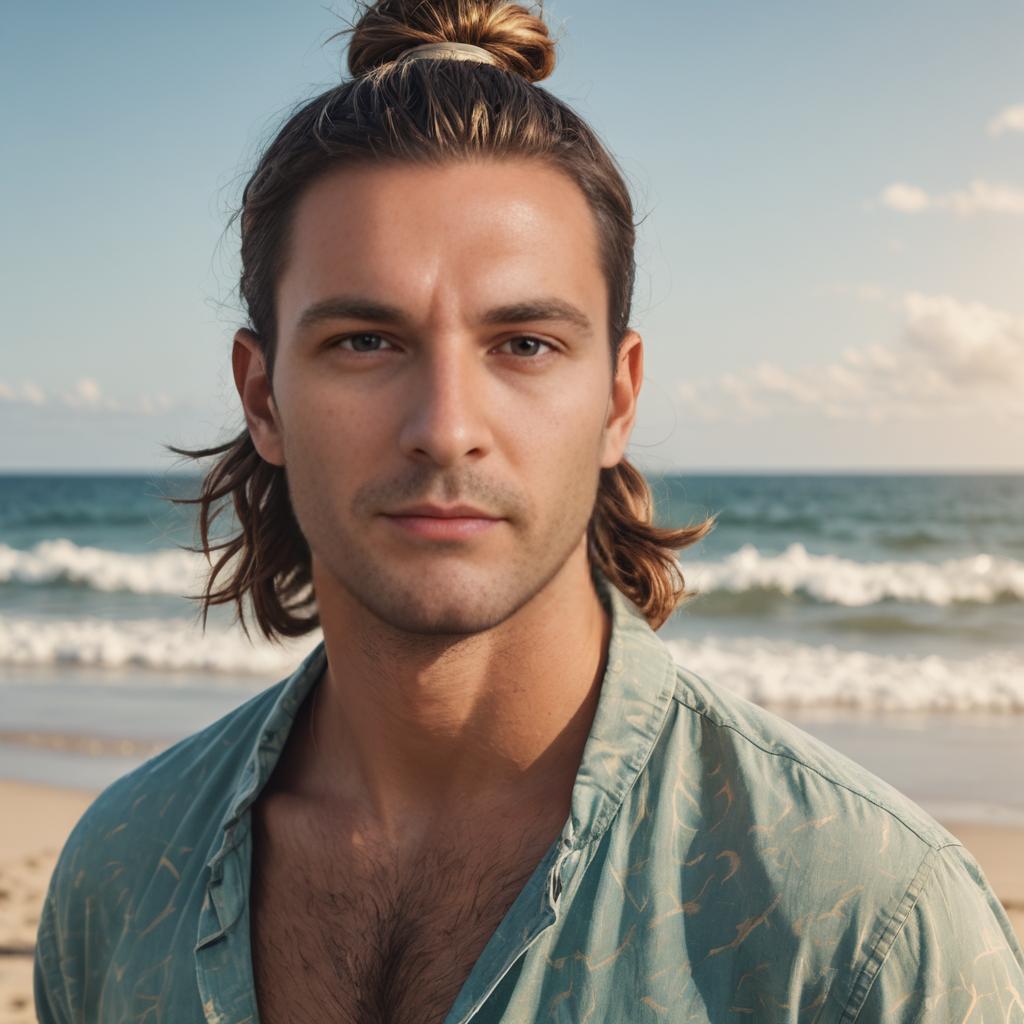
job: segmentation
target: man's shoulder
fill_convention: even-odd
[[[674,697],[675,715],[663,738],[655,792],[644,793],[644,804],[667,811],[660,815],[662,845],[672,856],[655,881],[663,887],[682,866],[678,900],[687,915],[687,946],[700,952],[700,965],[732,952],[741,971],[761,972],[762,991],[781,1001],[802,986],[801,999],[830,1008],[837,1019],[854,1020],[872,992],[877,1018],[903,1004],[907,993],[922,985],[937,1002],[959,977],[977,976],[988,991],[997,976],[1019,978],[1023,959],[1006,916],[976,862],[954,836],[912,800],[858,764],[788,721],[683,667],[677,665]],[[715,914],[702,914],[704,893],[715,893]],[[957,1002],[957,1020],[969,1013],[968,999]],[[927,962],[929,975],[922,983],[920,963]],[[960,928],[970,934],[950,938]],[[635,809],[630,820],[643,820]]]
[[[242,771],[269,711],[287,679],[262,690],[207,726],[178,741],[107,785],[88,806],[66,839],[54,874],[53,889],[59,894],[80,879],[111,871],[121,875],[131,872],[133,864],[145,871],[163,858],[174,871],[173,851],[191,852],[214,833],[235,792]]]
[[[914,801],[858,763],[791,722],[684,667],[677,665],[674,701],[685,714],[699,720],[701,730],[708,734],[709,749],[717,751],[724,767],[743,776],[743,784],[764,799],[752,801],[756,809],[773,802],[780,813],[784,810],[792,828],[801,819],[805,830],[813,833],[842,826],[856,839],[856,830],[870,821],[869,835],[877,830],[887,839],[901,833],[908,853],[924,855],[928,849],[937,849],[960,842]],[[758,821],[750,823],[755,829],[766,823]]]
[[[637,784],[629,789],[604,861],[614,882],[615,913],[607,917],[630,928],[623,947],[633,943],[651,960],[643,972],[648,979],[672,976],[669,967],[682,948],[689,980],[695,981],[709,1020],[797,1005],[830,1020],[854,1020],[872,997],[870,1020],[915,1009],[905,994],[921,987],[941,1007],[959,978],[977,979],[978,990],[993,991],[999,977],[1019,978],[1021,956],[1003,911],[977,865],[956,839],[914,802],[859,765],[784,719],[678,665],[670,711]],[[968,988],[956,994],[957,1020],[970,1013]],[[667,984],[663,998],[653,997],[659,1005],[672,1005]]]

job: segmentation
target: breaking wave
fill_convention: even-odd
[[[764,638],[666,640],[675,660],[712,683],[731,689],[747,699],[763,705],[801,708],[826,707],[862,710],[963,712],[982,711],[1024,713],[1024,656],[1013,652],[993,652],[966,658],[880,654]]]
[[[717,685],[728,688],[753,701],[768,705],[879,710],[1024,712],[1024,654],[1000,650],[963,658],[882,654],[757,637],[731,638],[712,637],[694,641],[670,638],[665,641],[676,661]],[[102,669],[141,669],[160,673],[157,685],[167,685],[167,673],[179,672],[194,683],[194,675],[253,675],[272,682],[289,675],[322,637],[319,631],[280,646],[256,638],[250,643],[237,627],[209,627],[204,635],[192,622],[164,619],[121,621],[92,618],[58,620],[0,617],[0,665],[92,667]],[[144,680],[136,671],[127,676],[134,684]]]
[[[982,554],[936,562],[904,560],[864,562],[828,554],[813,554],[796,542],[779,554],[767,555],[747,543],[721,561],[681,561],[688,587],[704,594],[739,594],[793,597],[825,604],[855,607],[890,601],[944,606],[959,603],[989,604],[1002,601],[1024,601],[1024,561]],[[209,566],[203,556],[180,549],[163,549],[150,552],[130,553],[77,545],[66,539],[45,540],[24,551],[0,543],[0,585],[75,586],[106,592],[124,591],[140,594],[182,595],[199,591]]]
[[[833,555],[809,553],[803,545],[795,542],[778,555],[765,555],[752,545],[745,545],[720,562],[688,562],[684,559],[682,564],[688,587],[703,593],[727,592],[737,594],[761,591],[801,597],[821,603],[853,607],[888,601],[944,606],[956,603],[990,604],[999,601],[1024,601],[1024,562],[983,554],[937,562],[913,561],[862,562]]]
[[[108,669],[136,668],[164,672],[253,675],[282,678],[292,671],[321,638],[320,632],[275,646],[259,637],[250,642],[238,627],[208,627],[204,635],[199,626],[181,619],[146,619],[121,621],[89,617],[61,620],[0,617],[0,664],[19,666],[69,666]]]

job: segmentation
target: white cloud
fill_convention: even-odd
[[[58,401],[69,408],[93,411],[108,411],[115,412],[121,409],[120,403],[103,395],[100,386],[94,378],[85,377],[79,379],[71,389],[58,397]]]
[[[990,135],[999,136],[1011,132],[1024,132],[1024,104],[1018,104],[1004,109],[990,120],[987,127]]]
[[[992,183],[981,180],[975,180],[970,183],[967,189],[952,193],[940,200],[940,205],[948,205],[957,213],[965,215],[981,212],[1024,214],[1024,189],[1006,184]]]
[[[880,198],[884,206],[903,212],[918,212],[928,208],[932,203],[927,193],[918,187],[902,183],[893,183],[884,189]]]
[[[43,405],[46,401],[46,395],[33,381],[22,381],[19,387],[0,380],[0,402],[18,404]]]
[[[139,400],[139,411],[147,415],[156,415],[169,409],[175,404],[171,398],[164,394],[160,394],[153,396],[144,393]]]
[[[914,292],[905,297],[906,318],[905,337],[910,351],[920,353],[933,362],[951,382],[962,384],[970,381],[1008,383],[1024,387],[1024,319],[977,303],[964,304],[947,296],[928,296]]]
[[[903,296],[903,328],[892,344],[872,344],[846,349],[838,361],[791,369],[767,361],[710,379],[688,379],[676,389],[686,415],[711,420],[740,416],[751,418],[812,414],[833,419],[887,420],[969,416],[983,414],[1024,419],[1024,318],[977,303],[965,303],[948,296],[931,296],[913,292]]]
[[[1008,184],[975,179],[964,189],[942,194],[931,195],[919,187],[902,183],[894,183],[884,188],[879,197],[882,204],[888,208],[907,213],[918,213],[928,209],[948,209],[962,216],[984,213],[1024,214],[1024,189]]]
[[[41,406],[47,403],[48,399],[44,391],[32,381],[23,380],[20,385],[10,384],[0,379],[0,403],[4,403]]]
[[[97,380],[91,377],[82,377],[77,380],[71,389],[62,393],[48,393],[32,381],[24,381],[18,386],[0,380],[0,403],[41,407],[62,407],[86,413],[96,413],[111,412],[145,416],[155,416],[169,411],[181,404],[165,394],[144,394],[134,401],[125,402],[105,396]]]

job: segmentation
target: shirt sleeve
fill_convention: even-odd
[[[947,1024],[952,1021],[968,1024],[1024,1024],[1024,952],[1002,907],[973,856],[958,844],[931,851],[932,869],[894,938],[860,1008],[843,1019],[868,1024],[884,1021],[888,1024]]]

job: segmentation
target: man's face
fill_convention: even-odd
[[[270,421],[249,426],[262,457],[285,466],[293,508],[313,554],[315,587],[339,588],[389,626],[418,634],[468,634],[496,626],[542,590],[573,559],[586,566],[586,527],[595,503],[600,468],[618,463],[628,439],[643,362],[638,336],[628,336],[627,382],[613,394],[607,322],[608,294],[600,264],[596,224],[582,192],[566,175],[536,161],[490,160],[433,166],[377,165],[337,170],[309,187],[297,204],[276,300],[278,334]],[[471,505],[498,520],[462,536],[443,536],[423,520],[401,520],[388,515],[418,503]],[[259,361],[253,357],[247,371],[251,381]]]

